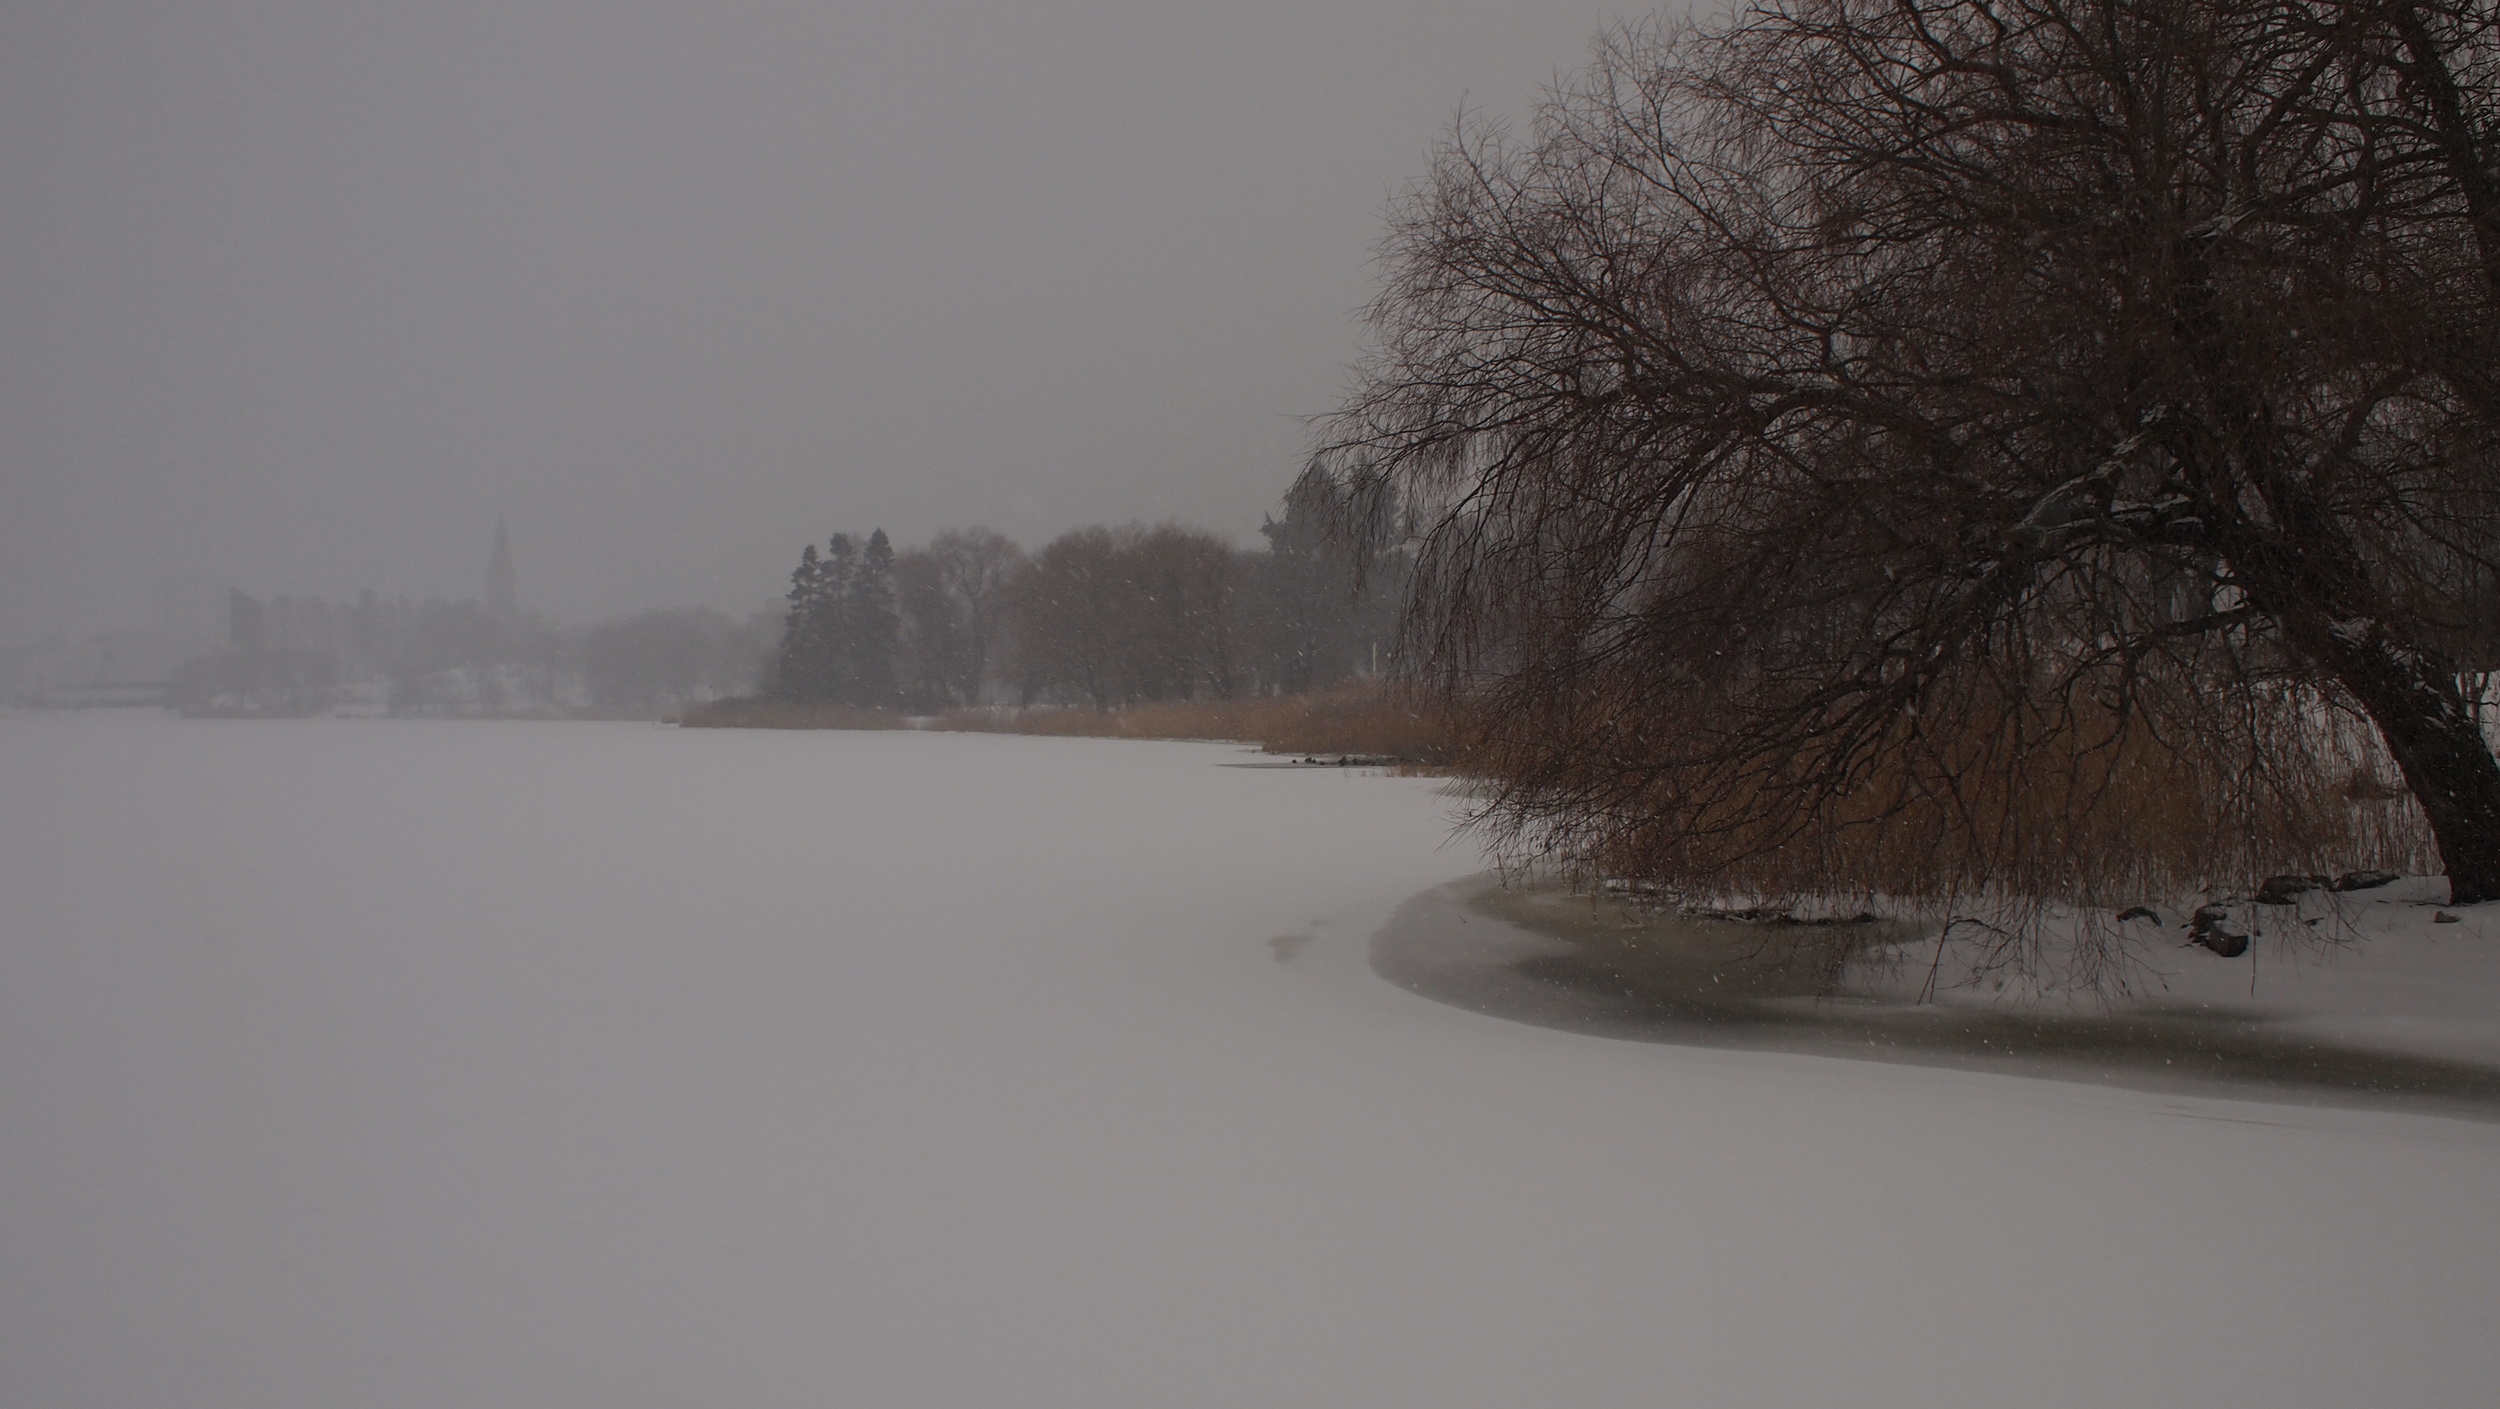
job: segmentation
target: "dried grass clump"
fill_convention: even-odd
[[[1807,745],[1782,753],[1733,750],[1709,710],[1667,711],[1649,699],[1590,699],[1498,721],[1470,761],[1493,785],[1480,823],[1509,860],[1557,863],[1576,879],[1628,878],[1694,903],[1802,903],[1868,896],[1932,914],[1994,913],[2019,927],[2047,908],[2100,909],[2192,894],[2246,890],[2267,875],[2381,868],[2414,875],[2437,869],[2433,839],[2373,730],[2316,692],[2283,686],[2230,702],[2138,696],[2123,711],[2066,696],[2049,705],[1980,693],[1949,717],[1903,715],[1879,739],[1854,739],[1844,760]]]
[[[672,719],[683,727],[704,728],[821,729],[832,730],[887,730],[913,727],[907,717],[896,711],[746,698],[732,698],[688,706]]]
[[[1073,708],[951,711],[928,722],[932,729],[1079,737],[1234,740],[1257,743],[1269,753],[1351,755],[1436,767],[1451,765],[1459,755],[1460,732],[1451,709],[1375,682],[1355,682],[1328,690],[1295,695],[1160,702],[1107,711]]]
[[[933,717],[911,718],[896,712],[745,699],[690,706],[676,721],[688,727],[808,729],[927,729],[932,731],[1006,733],[1047,736],[1185,740],[1232,740],[1259,744],[1269,753],[1357,756],[1431,768],[1451,767],[1460,758],[1462,733],[1455,710],[1376,681],[1361,681],[1307,694],[1160,702],[1113,710],[1056,707],[955,709]]]

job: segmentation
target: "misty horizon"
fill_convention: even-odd
[[[509,5],[390,10],[233,1],[15,10],[0,22],[0,306],[11,332],[0,368],[0,643],[151,623],[169,581],[326,598],[476,596],[495,519],[510,524],[525,604],[565,622],[694,605],[745,613],[774,601],[796,547],[842,524],[881,524],[901,542],[980,523],[1033,545],[1080,524],[1180,520],[1246,543],[1288,485],[1358,346],[1382,212],[1462,106],[1520,115],[1610,16],[1600,7],[1415,0],[1371,8],[1082,5],[1051,10]]]

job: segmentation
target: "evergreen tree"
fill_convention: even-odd
[[[858,542],[846,533],[835,533],[829,541],[812,618],[809,649],[818,666],[821,689],[815,699],[842,704],[855,703],[857,695],[856,634],[851,617],[851,588],[860,568]]]
[[[814,634],[814,618],[821,588],[823,569],[817,550],[812,542],[804,548],[800,564],[792,573],[784,635],[777,658],[771,694],[782,699],[803,700],[817,698],[815,663],[809,646]]]
[[[784,635],[777,662],[772,694],[792,701],[855,704],[862,701],[860,633],[856,623],[854,595],[862,570],[862,551],[851,535],[836,533],[821,556],[812,543],[804,549],[800,566],[793,572]],[[882,570],[887,601],[891,599],[891,552],[888,548]],[[885,680],[891,682],[891,644],[886,648]]]
[[[901,627],[894,579],[894,552],[888,537],[880,527],[871,534],[847,585],[844,614],[849,632],[851,694],[845,703],[873,707],[892,705],[896,696],[895,657]]]

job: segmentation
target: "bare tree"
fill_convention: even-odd
[[[941,531],[926,547],[905,552],[897,561],[897,578],[903,606],[908,652],[918,672],[920,694],[949,703],[978,704],[983,698],[1003,620],[1006,588],[1026,558],[1014,542],[984,527]]]
[[[1044,546],[1016,578],[1012,592],[1013,614],[1026,700],[1054,693],[1070,694],[1099,709],[1165,699],[1230,695],[1236,687],[1234,634],[1235,554],[1222,538],[1169,523],[1151,528],[1134,524],[1118,528],[1091,527],[1072,531]]]
[[[1526,140],[1467,122],[1395,217],[1374,353],[1331,438],[1333,463],[1376,470],[1438,507],[1417,573],[1410,627],[1438,685],[1479,696],[1502,783],[1497,818],[1574,854],[1700,881],[1783,855],[1788,876],[1905,876],[1930,887],[2013,884],[2079,897],[2096,879],[2069,874],[2077,834],[2142,827],[2143,779],[2167,775],[2197,815],[2180,830],[2208,868],[2312,850],[2325,832],[2316,783],[2391,759],[2428,822],[2459,903],[2500,897],[2500,772],[2459,675],[2488,644],[2500,529],[2500,35],[2492,5],[2220,0],[1774,0],[1722,24],[1622,29],[1541,110]]]

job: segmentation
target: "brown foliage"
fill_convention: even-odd
[[[1258,743],[1271,753],[1351,756],[1431,767],[1449,766],[1460,759],[1463,733],[1456,714],[1446,705],[1368,680],[1307,694],[1149,703],[1115,711],[1069,707],[956,709],[932,717],[908,718],[895,711],[863,710],[752,699],[727,700],[689,707],[675,720],[686,727],[857,730],[919,729],[1071,737],[1236,741]]]
[[[1981,689],[1982,703],[1931,716],[1904,715],[1845,767],[1845,783],[1828,786],[1833,764],[1813,747],[1736,770],[1704,744],[1719,726],[1704,718],[1661,719],[1654,700],[1590,698],[1564,714],[1496,716],[1470,761],[1493,780],[1495,839],[1515,858],[1557,857],[1585,879],[1626,877],[1660,882],[1689,899],[1784,904],[1811,897],[1882,896],[1940,909],[2052,903],[2098,908],[2244,886],[2255,876],[2378,868],[2419,873],[2436,855],[2411,797],[2378,781],[2385,755],[2364,722],[2327,711],[2314,695],[2284,689],[2255,697],[2235,724],[2195,708],[2164,717],[2142,700],[2132,720],[2094,703],[2056,711]]]
[[[1462,732],[1451,708],[1368,680],[1308,694],[1149,703],[1115,711],[1072,708],[955,711],[936,717],[928,726],[935,729],[1082,737],[1229,740],[1258,743],[1269,753],[1366,757],[1431,767],[1449,766],[1460,758]]]

